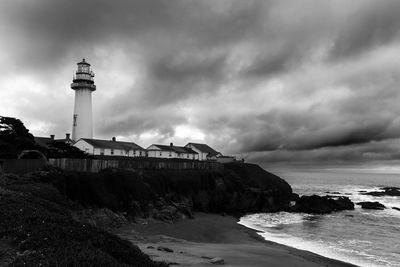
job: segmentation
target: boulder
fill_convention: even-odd
[[[159,251],[167,252],[170,253],[175,252],[173,250],[167,247],[164,247],[160,246],[156,249]]]
[[[378,197],[383,196],[400,196],[400,188],[396,187],[382,187],[381,190],[383,191],[376,191],[366,192],[362,192],[363,195],[369,195]]]
[[[212,258],[210,261],[212,264],[217,265],[224,265],[225,263],[223,259],[219,257],[214,257],[216,258]]]
[[[359,202],[355,204],[360,205],[362,205],[360,206],[364,209],[370,209],[381,210],[385,209],[385,206],[382,204],[378,202],[370,202],[366,201],[368,202]]]
[[[292,201],[296,201],[301,197],[296,193],[292,193],[290,200]]]
[[[322,214],[329,213],[334,211],[349,210],[354,210],[354,203],[347,197],[339,196],[341,197],[311,195],[313,196],[303,196],[297,201],[295,205],[289,208],[289,212],[302,212],[309,213]]]

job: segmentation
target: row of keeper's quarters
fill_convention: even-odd
[[[86,153],[90,155],[99,156],[137,157],[160,158],[171,159],[175,158],[184,159],[206,161],[215,161],[223,163],[236,161],[236,158],[231,156],[226,156],[212,148],[207,144],[189,143],[184,146],[175,146],[172,142],[169,145],[153,144],[146,149],[133,142],[117,141],[115,137],[109,140],[82,138],[75,142],[70,142],[68,134],[65,139],[54,139],[54,135],[50,138],[42,137],[35,137],[35,140],[45,147],[47,143],[55,140],[67,142],[78,148]]]

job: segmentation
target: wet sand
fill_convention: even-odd
[[[320,256],[313,253],[292,248],[272,242],[266,241],[253,230],[237,224],[237,218],[212,214],[197,213],[194,219],[181,220],[173,224],[155,221],[130,224],[113,232],[121,237],[129,240],[139,246],[142,251],[150,256],[153,260],[180,264],[176,266],[215,266],[211,261],[215,256],[224,260],[224,266],[230,266],[279,267],[283,266],[300,267],[311,267],[330,266],[334,267],[354,265]],[[157,250],[159,247],[170,248],[173,252]]]

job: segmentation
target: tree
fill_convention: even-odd
[[[19,153],[23,150],[34,149],[39,149],[34,140],[34,137],[19,119],[8,117],[0,116],[0,158],[16,158]]]
[[[89,156],[88,154],[82,151],[78,148],[66,143],[62,141],[54,141],[49,143],[48,142],[47,157],[50,158],[88,158]]]

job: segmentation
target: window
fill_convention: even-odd
[[[189,158],[189,154],[187,154],[187,158]]]
[[[142,151],[139,151],[139,156],[142,156]]]
[[[114,155],[114,149],[111,149],[111,155]]]
[[[104,155],[104,148],[101,148],[100,151],[100,155]]]
[[[160,152],[159,155],[162,156],[162,152]]]
[[[173,156],[172,155],[170,151],[169,153],[169,157]]]

